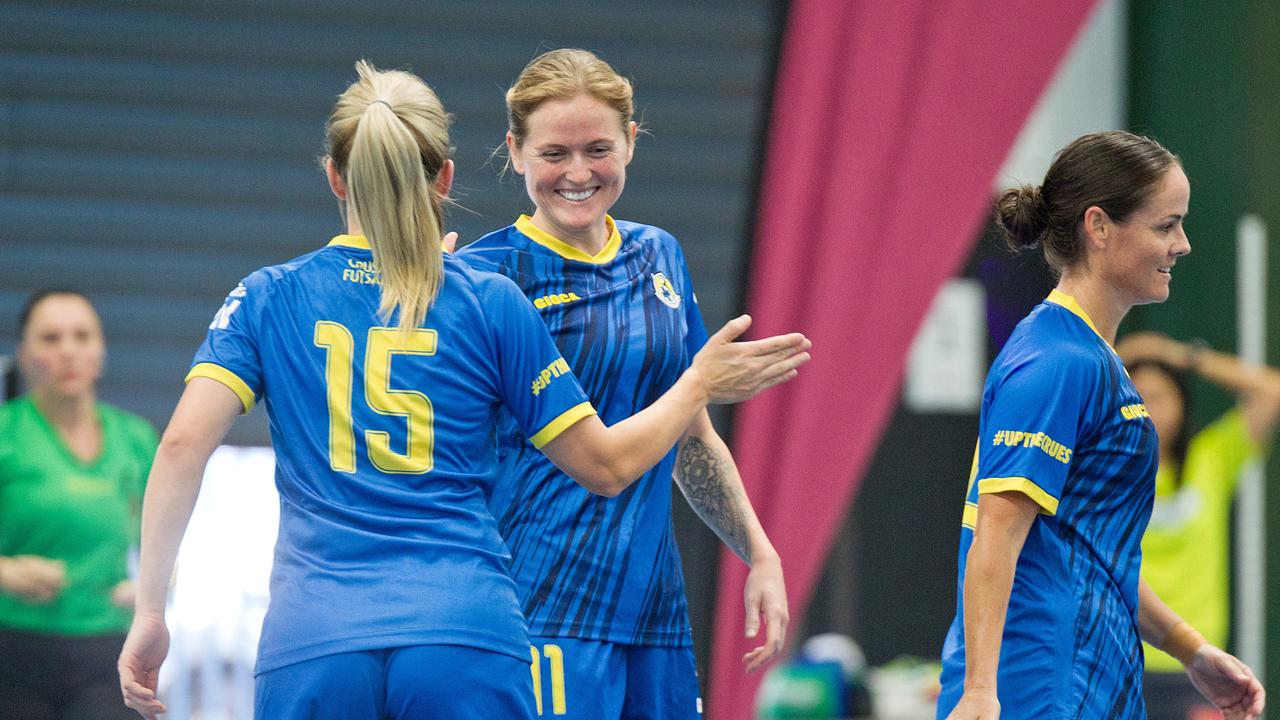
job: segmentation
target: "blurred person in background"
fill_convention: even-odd
[[[201,484],[204,465],[235,419],[260,399],[266,404],[277,462],[280,526],[255,674],[256,718],[434,718],[530,718],[533,713],[529,644],[501,538],[483,497],[496,458],[491,442],[496,413],[504,407],[535,445],[596,493],[616,494],[665,455],[707,402],[735,402],[795,376],[809,342],[798,334],[734,344],[750,321],[743,315],[714,335],[676,385],[642,412],[606,428],[580,388],[529,302],[508,278],[474,270],[444,251],[442,208],[453,178],[448,116],[434,92],[414,74],[379,70],[361,60],[357,80],[341,94],[326,127],[326,174],[348,228],[319,251],[249,274],[215,315],[155,458],[144,505],[139,592],[135,617],[118,663],[125,702],[150,719],[166,710],[154,691],[169,642],[164,617],[167,582]]]
[[[0,715],[28,720],[126,718],[132,715],[122,706],[113,668],[133,611],[134,585],[128,578],[128,555],[137,542],[141,499],[157,441],[154,429],[143,419],[96,400],[96,384],[102,373],[106,351],[101,322],[87,297],[72,289],[38,291],[27,301],[19,316],[18,367],[29,392],[0,406]]]
[[[765,641],[742,659],[752,671],[781,651],[788,617],[781,562],[752,509],[731,454],[704,408],[682,432],[679,447],[616,499],[589,493],[527,442],[526,436],[508,420],[497,435],[503,470],[490,502],[513,557],[512,566],[533,641],[535,672],[543,683],[542,702],[556,715],[571,719],[694,718],[702,713],[683,574],[671,518],[672,476],[697,515],[751,568],[744,592],[747,637],[756,637],[764,621]],[[636,142],[631,83],[596,55],[580,49],[557,49],[530,61],[506,94],[509,125],[505,143],[510,165],[523,179],[535,212],[463,249],[458,255],[476,267],[510,276],[533,303],[604,421],[612,423],[637,411],[672,386],[708,338],[681,245],[661,228],[615,219],[608,214],[621,195]],[[556,654],[556,662],[537,669],[539,654]]]
[[[1258,718],[1265,704],[1264,689],[1248,667],[1208,641],[1164,603],[1139,577],[1142,535],[1150,518],[1158,457],[1156,430],[1113,345],[1118,326],[1131,307],[1168,299],[1173,266],[1192,249],[1183,228],[1191,191],[1179,159],[1153,140],[1120,131],[1083,135],[1058,153],[1042,184],[1006,190],[997,204],[996,219],[1014,250],[1040,245],[1059,281],[1051,294],[1020,323],[992,365],[984,388],[978,441],[962,520],[957,612],[945,642],[937,717],[958,720],[1047,717],[1144,718],[1142,640],[1178,658],[1199,690],[1232,719]]]
[[[1154,510],[1142,542],[1142,577],[1157,595],[1215,645],[1226,646],[1229,629],[1230,510],[1244,464],[1262,454],[1272,441],[1280,415],[1280,370],[1251,366],[1235,356],[1192,343],[1182,343],[1157,333],[1142,332],[1126,335],[1116,346],[1155,426],[1159,439],[1159,468],[1156,475]],[[1176,658],[1147,645],[1144,686],[1149,716],[1155,720],[1182,720],[1219,716],[1193,685]],[[1236,405],[1199,432],[1190,433],[1188,380],[1193,374],[1239,397]]]

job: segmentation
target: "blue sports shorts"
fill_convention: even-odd
[[[699,720],[703,715],[694,655],[690,647],[650,647],[569,638],[531,637],[532,672],[535,688],[535,714],[549,720]]]
[[[395,720],[473,720],[483,718],[534,719],[534,697],[529,663],[507,655],[470,647],[447,645],[423,645],[330,655],[277,668],[255,677],[255,717],[259,720],[348,720],[352,718],[387,718]]]

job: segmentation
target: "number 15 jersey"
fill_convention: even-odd
[[[277,457],[276,482],[280,495],[280,527],[257,666],[258,673],[325,655],[407,645],[448,644],[481,648],[528,660],[528,641],[514,586],[506,571],[508,555],[484,496],[497,464],[491,434],[501,408],[517,421],[540,448],[593,410],[528,300],[508,278],[475,270],[446,254],[444,284],[424,322],[411,333],[400,333],[394,315],[385,325],[378,319],[379,275],[365,238],[339,235],[326,248],[249,275],[231,294],[214,319],[188,376],[216,379],[238,393],[247,411],[259,397],[265,403]]]

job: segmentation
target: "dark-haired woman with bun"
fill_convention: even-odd
[[[1141,539],[1151,513],[1158,454],[1156,431],[1113,346],[1118,325],[1132,306],[1167,300],[1173,266],[1191,249],[1183,227],[1191,191],[1179,159],[1152,139],[1116,131],[1082,136],[1058,153],[1041,186],[1007,190],[998,202],[997,219],[1015,250],[1040,245],[1058,278],[1056,288],[1018,326],[990,369],[983,392],[978,441],[962,519],[957,612],[944,646],[938,717],[959,720],[1007,718],[1146,718],[1142,693],[1143,639],[1178,658],[1199,690],[1231,720],[1260,717],[1265,691],[1247,666],[1210,643],[1166,606],[1139,578]]]

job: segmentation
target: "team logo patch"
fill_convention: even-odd
[[[652,279],[655,295],[667,306],[674,309],[679,307],[681,303],[681,298],[668,278],[661,272],[652,273]]]

